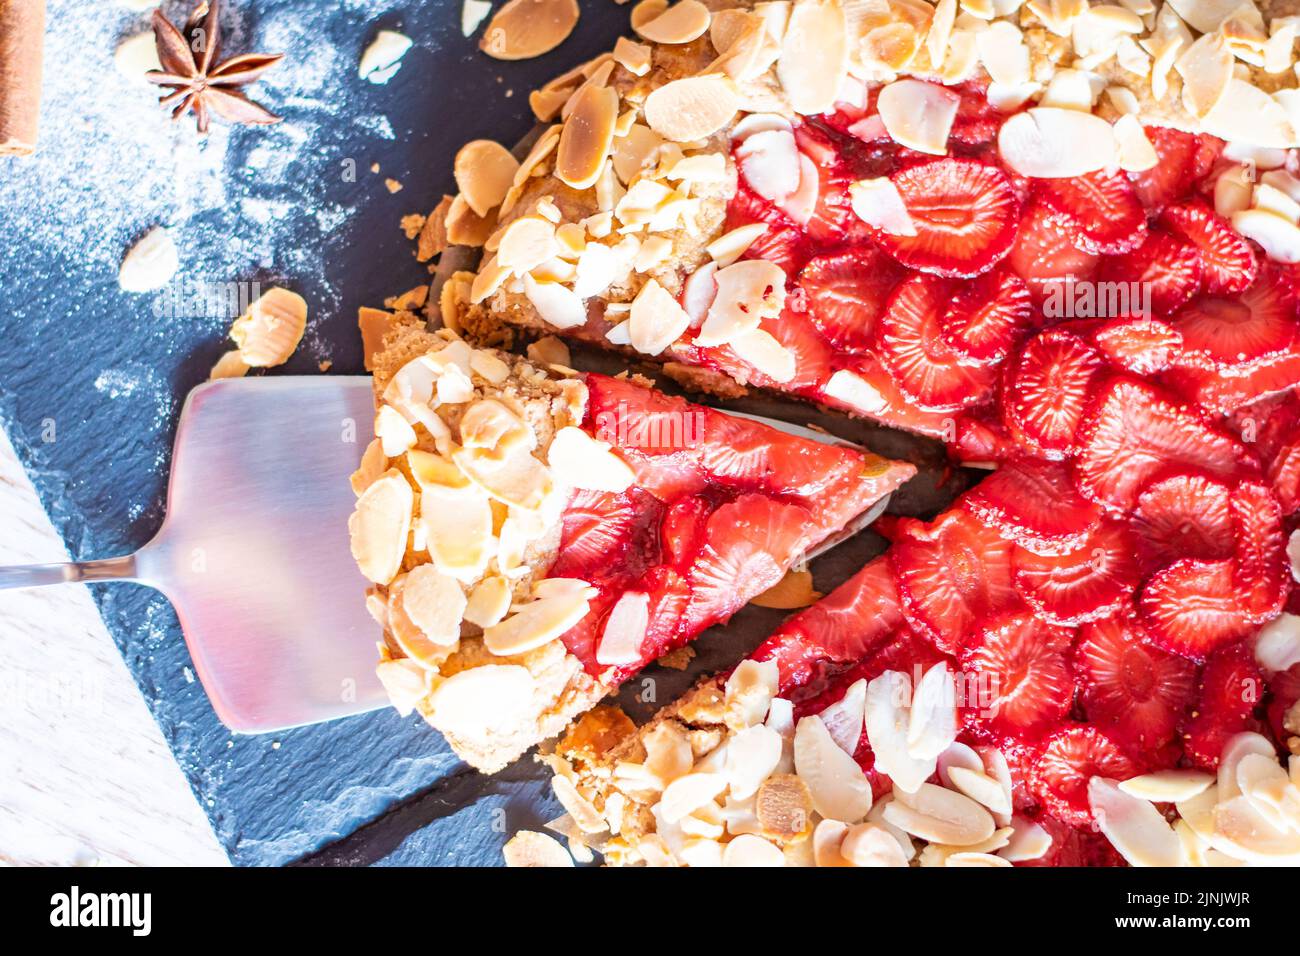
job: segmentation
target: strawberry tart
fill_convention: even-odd
[[[530,102],[543,128],[522,160],[483,140],[468,145],[456,165],[457,190],[427,220],[437,242],[481,249],[479,268],[453,274],[430,302],[429,319],[447,334],[499,345],[553,334],[654,364],[688,387],[726,397],[759,388],[943,440],[953,460],[990,473],[935,520],[890,519],[890,550],[813,607],[799,613],[733,671],[708,680],[641,729],[607,706],[590,711],[546,756],[565,815],[552,826],[579,852],[602,851],[607,862],[661,865],[1221,865],[1300,862],[1300,500],[1300,109],[1294,50],[1300,19],[1252,2],[1016,0],[802,0],[752,3],[646,0],[632,9],[633,38],[532,93]],[[586,380],[597,404],[605,380]]]
[[[788,435],[769,426],[662,395],[629,378],[609,378],[473,347],[449,331],[397,324],[375,362],[376,434],[352,483],[359,497],[350,524],[353,555],[372,586],[367,601],[385,632],[378,673],[400,712],[418,711],[469,764],[491,773],[543,740],[553,736],[648,663],[680,647],[780,581],[790,566],[911,477],[916,469],[845,446]]]

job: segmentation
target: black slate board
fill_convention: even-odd
[[[219,129],[198,152],[199,181],[185,179],[196,166],[194,133],[137,108],[151,93],[118,80],[109,62],[117,37],[139,33],[147,21],[77,0],[50,0],[48,53],[77,49],[78,65],[47,73],[41,154],[0,165],[0,215],[7,241],[0,255],[0,417],[70,553],[83,559],[128,552],[144,544],[159,527],[176,410],[224,349],[228,315],[162,321],[153,310],[156,297],[125,295],[116,284],[117,262],[133,240],[159,221],[173,226],[186,275],[218,281],[282,282],[302,293],[313,306],[308,339],[283,372],[310,373],[326,358],[335,374],[361,371],[355,312],[426,277],[396,225],[401,215],[428,207],[451,186],[450,168],[459,144],[482,136],[513,143],[531,128],[526,90],[605,48],[626,28],[628,8],[606,0],[583,0],[579,32],[538,61],[504,64],[486,59],[459,32],[460,0],[388,3],[377,0],[251,0],[227,4],[229,53],[287,43],[290,60],[255,89],[255,97],[286,117],[280,127]],[[424,725],[383,712],[270,736],[234,736],[219,724],[192,673],[174,613],[165,600],[143,587],[116,585],[92,588],[106,622],[220,841],[237,864],[496,864],[508,833],[559,814],[536,767],[527,761],[490,780],[469,772]],[[691,674],[656,670],[660,703],[673,698],[698,672],[725,666],[780,621],[781,613],[749,608],[705,641]],[[941,465],[935,449],[902,436],[837,421],[884,452],[925,459],[928,475],[898,497],[895,511],[930,512],[954,490],[932,487]],[[381,27],[399,28],[417,42],[387,87],[358,81],[354,64],[371,36]],[[869,531],[814,567],[819,588],[830,588],[882,545]],[[778,406],[800,422],[812,419],[811,409]],[[387,175],[405,184],[392,196],[381,183]],[[216,183],[221,202],[204,201]],[[166,6],[182,20],[186,4]]]

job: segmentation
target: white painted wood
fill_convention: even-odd
[[[228,861],[136,687],[85,586],[63,585],[57,587],[0,593],[0,863],[26,865],[49,864],[228,865]],[[65,561],[68,554],[50,523],[6,436],[0,429],[0,565]]]

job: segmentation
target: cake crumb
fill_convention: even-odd
[[[385,181],[385,186],[391,194],[395,194],[400,191],[403,187],[401,182],[393,178],[387,178]]]
[[[427,217],[421,214],[414,213],[403,216],[400,221],[401,228],[408,240],[414,240],[420,233],[425,224]]]
[[[689,646],[683,646],[665,654],[658,659],[657,663],[667,668],[681,671],[686,669],[695,656],[695,651]]]

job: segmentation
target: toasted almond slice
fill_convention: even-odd
[[[1261,628],[1254,645],[1254,657],[1267,677],[1287,669],[1300,662],[1300,616],[1288,612],[1284,612],[1268,624]]]
[[[978,802],[996,814],[1011,814],[1011,804],[998,781],[982,772],[973,771],[964,767],[955,766],[950,769],[949,774],[955,788]]]
[[[646,99],[643,109],[647,125],[668,140],[683,143],[704,139],[726,126],[740,107],[740,97],[733,81],[728,77],[716,75],[705,75],[674,80],[654,90]]]
[[[376,84],[385,84],[400,69],[401,61],[412,45],[411,39],[403,34],[390,30],[380,30],[363,52],[358,65],[358,76]]]
[[[913,694],[909,714],[907,736],[908,754],[915,759],[928,762],[934,760],[954,742],[957,735],[955,682],[946,664],[941,663],[933,666],[919,679]]]
[[[888,177],[870,178],[851,183],[849,190],[852,209],[857,217],[881,231],[894,235],[915,236],[917,232],[913,221],[897,189]]]
[[[577,426],[565,426],[555,434],[547,453],[552,473],[559,481],[572,487],[601,491],[620,492],[627,489],[635,480],[635,475],[629,466],[612,451],[609,444],[597,440]]]
[[[528,718],[536,688],[534,678],[525,667],[518,665],[485,665],[460,671],[438,684],[428,699],[431,722],[444,732],[480,741],[502,731],[515,732],[519,721]]]
[[[1267,757],[1275,757],[1274,747],[1263,735],[1252,732],[1244,732],[1233,735],[1226,741],[1221,752],[1216,784],[1218,803],[1224,803],[1241,794],[1237,779],[1238,764],[1248,755],[1255,754]]]
[[[782,41],[780,57],[777,62],[777,75],[796,113],[813,116],[831,109],[847,69],[848,57],[847,31],[843,10],[837,0],[803,0],[793,6]]]
[[[631,346],[643,354],[658,355],[674,343],[690,326],[690,318],[674,297],[654,279],[649,279],[632,302],[628,328]]]
[[[550,281],[540,282],[526,274],[523,278],[525,296],[537,311],[540,318],[550,326],[560,330],[574,328],[585,324],[587,317],[586,307],[581,299],[576,293],[557,282]]]
[[[596,662],[604,666],[614,666],[631,664],[641,660],[641,646],[649,621],[649,595],[643,592],[626,592],[620,596],[606,619],[596,651]]]
[[[618,94],[613,88],[587,83],[575,95],[572,111],[565,122],[558,146],[555,171],[558,178],[574,189],[587,189],[595,184],[603,169],[614,139],[614,128],[618,115]]]
[[[686,816],[718,797],[726,787],[727,780],[721,773],[704,773],[692,772],[679,777],[667,785],[657,809],[669,823],[676,823]]]
[[[479,216],[470,206],[464,196],[458,194],[452,201],[447,213],[446,228],[448,241],[453,244],[474,247],[480,247],[484,245],[495,229],[496,221],[495,215]]]
[[[579,7],[576,0],[509,0],[492,18],[480,43],[480,48],[491,57],[503,60],[519,60],[539,56],[555,48],[566,39],[573,30],[579,18]]]
[[[633,30],[659,17],[669,6],[669,0],[641,0],[632,7],[630,14],[630,24]]]
[[[537,511],[551,492],[553,485],[548,469],[524,448],[516,448],[503,455],[482,449],[466,448],[454,453],[454,461],[470,480],[498,501],[526,511]]]
[[[806,226],[815,211],[820,189],[819,173],[815,163],[806,155],[799,153],[799,188],[792,194],[776,204],[786,215],[801,226]]]
[[[469,595],[464,614],[465,620],[482,628],[490,627],[502,620],[509,609],[511,598],[511,592],[509,584],[504,577],[494,575],[485,578],[476,585]]]
[[[1184,20],[1200,33],[1214,33],[1227,20],[1236,13],[1241,4],[1240,0],[1170,0],[1169,6]]]
[[[1015,172],[1034,178],[1061,178],[1078,176],[1114,165],[1116,154],[1114,137],[1109,124],[1099,117],[1079,111],[1050,108],[1033,108],[1013,116],[1004,123],[999,133],[998,143],[1000,156]]]
[[[728,343],[737,356],[774,382],[782,383],[792,380],[797,372],[795,355],[766,330],[758,328],[734,336]]]
[[[1205,34],[1189,46],[1175,61],[1174,68],[1183,79],[1182,102],[1185,109],[1194,117],[1201,118],[1207,115],[1219,102],[1227,92],[1233,72],[1233,56],[1218,34]]]
[[[269,367],[283,364],[295,351],[304,333],[307,317],[307,303],[301,296],[286,289],[275,287],[268,290],[250,305],[247,312],[233,323],[230,335],[237,345],[242,358],[250,367]]]
[[[878,94],[877,109],[887,131],[895,142],[917,151],[939,155],[946,155],[948,138],[960,101],[956,94],[938,85],[912,79],[902,79],[886,85]]]
[[[796,727],[794,749],[796,773],[808,785],[814,808],[824,817],[852,823],[862,819],[871,810],[872,792],[870,784],[860,766],[836,743],[819,717],[814,715],[802,718]]]
[[[775,662],[762,662],[746,659],[733,670],[725,684],[725,696],[726,724],[735,731],[763,722],[778,689],[779,675]]]
[[[780,315],[785,299],[785,272],[773,263],[757,259],[741,261],[718,270],[714,276],[717,292],[695,342],[702,347],[725,344],[742,334],[757,328],[763,318],[774,318]]]
[[[709,243],[706,249],[715,264],[720,268],[733,264],[767,229],[767,224],[758,222],[737,227],[725,233]]]
[[[985,770],[984,762],[981,757],[973,748],[961,742],[955,742],[937,757],[936,768],[941,783],[952,789],[959,789],[951,778],[951,770],[960,766],[975,773],[983,774]]]
[[[776,769],[781,760],[783,749],[783,741],[779,733],[767,726],[761,724],[743,729],[730,738],[726,747],[724,770],[728,783],[730,795],[736,799],[745,799],[755,794],[761,785]]]
[[[638,34],[651,42],[665,44],[683,44],[695,40],[709,30],[711,16],[708,8],[698,0],[680,0],[657,16],[633,27]]]
[[[826,819],[819,821],[813,832],[812,842],[815,862],[818,867],[847,867],[852,865],[841,853],[842,843],[850,828],[847,824],[835,820]]]
[[[486,350],[479,349],[474,351],[471,360],[471,368],[473,373],[491,385],[499,386],[508,379],[510,372],[510,366],[496,355]]]
[[[456,489],[438,485],[427,485],[422,488],[420,525],[425,535],[427,549],[434,564],[441,572],[464,582],[473,581],[481,575],[494,552],[493,521],[489,498],[476,486]]]
[[[521,654],[547,644],[578,623],[589,611],[589,588],[540,598],[524,605],[515,613],[499,623],[484,629],[484,643],[489,651],[500,656]]]
[[[619,138],[614,142],[612,158],[614,170],[620,181],[626,184],[630,183],[651,166],[657,156],[664,141],[662,137],[644,125],[638,123],[632,125],[625,136]]]
[[[355,509],[349,520],[351,551],[362,573],[370,580],[385,586],[396,576],[406,549],[414,500],[413,491],[404,476],[395,469],[391,469],[367,488],[357,500]]]
[[[475,140],[468,143],[457,152],[454,164],[454,177],[461,195],[475,214],[484,218],[493,209],[500,205],[511,185],[520,165],[511,153],[498,143],[490,140]]]
[[[678,859],[687,867],[714,868],[723,866],[723,846],[717,840],[697,837],[686,839],[683,843],[677,854]]]
[[[644,76],[650,71],[652,58],[652,52],[649,46],[635,42],[625,37],[619,37],[616,42],[613,53],[614,60],[635,76]]]
[[[1006,846],[998,851],[998,855],[1013,863],[1039,859],[1051,849],[1053,842],[1051,835],[1039,824],[1020,816],[1013,816],[1011,823],[1013,832]]]
[[[1286,110],[1276,99],[1244,80],[1234,78],[1229,82],[1227,90],[1210,111],[1202,117],[1202,126],[1205,131],[1231,141],[1246,143],[1261,147],[1286,149],[1297,145],[1297,136]]]
[[[908,867],[908,859],[895,836],[884,827],[874,823],[862,823],[849,828],[840,846],[840,853],[847,862],[858,867]]]
[[[1280,829],[1261,813],[1250,798],[1242,795],[1220,803],[1213,810],[1214,827],[1211,842],[1215,847],[1232,856],[1248,862],[1267,865],[1296,865],[1300,860],[1300,831]]]
[[[560,843],[548,835],[534,831],[519,831],[502,848],[507,867],[561,868],[574,866],[573,859]]]
[[[355,495],[360,495],[376,480],[383,475],[387,468],[387,458],[384,454],[381,442],[376,438],[370,442],[364,452],[357,470],[350,476],[350,482]]]
[[[125,292],[138,293],[160,289],[170,281],[179,268],[179,253],[170,233],[165,227],[156,226],[143,235],[126,253],[119,268],[119,285]]]
[[[1130,172],[1141,172],[1154,168],[1160,159],[1136,115],[1127,114],[1120,117],[1113,126],[1118,164],[1121,169]]]
[[[428,693],[428,672],[414,661],[406,659],[381,661],[376,667],[376,674],[389,697],[391,703],[401,716],[408,717]]]
[[[409,572],[403,580],[401,607],[411,622],[434,644],[445,647],[456,644],[460,636],[460,626],[466,606],[466,598],[459,582],[441,572],[433,565],[420,565]]]
[[[965,795],[923,782],[914,793],[895,791],[895,798],[884,811],[884,818],[901,829],[928,842],[960,847],[967,847],[992,837],[995,827],[993,818],[986,808]]]
[[[1030,65],[1029,50],[1019,29],[1008,21],[999,20],[992,23],[988,28],[977,33],[975,39],[981,61],[994,82],[1006,86],[1020,86],[1030,80]]]
[[[240,377],[246,375],[250,368],[238,350],[231,350],[223,354],[213,366],[209,374],[209,380]]]
[[[944,865],[948,867],[1011,867],[1012,863],[1004,858],[990,853],[958,852],[947,855]]]
[[[1237,767],[1237,785],[1242,794],[1250,798],[1260,812],[1284,825],[1282,813],[1289,778],[1286,770],[1273,758],[1261,754],[1251,753],[1243,757]]]
[[[1272,212],[1260,209],[1246,209],[1232,214],[1230,220],[1234,229],[1242,235],[1257,242],[1271,259],[1285,264],[1300,262],[1300,228],[1288,220]]]
[[[1206,790],[1214,781],[1214,776],[1200,771],[1172,769],[1153,772],[1128,779],[1117,784],[1120,790],[1133,797],[1155,803],[1175,803],[1189,800]]]
[[[1063,69],[1055,72],[1038,102],[1038,107],[1049,107],[1079,110],[1083,112],[1092,112],[1098,90],[1094,81],[1096,75],[1074,69]]]
[[[532,215],[520,217],[509,224],[502,233],[496,256],[499,266],[521,276],[531,271],[557,255],[559,248],[556,241],[554,224],[541,216]]]
[[[887,671],[868,683],[865,704],[865,729],[875,757],[877,769],[891,778],[897,789],[912,792],[933,773],[937,765],[937,759],[918,759],[910,754],[907,744],[907,734],[910,718],[911,683],[906,675],[895,671]]]
[[[723,854],[722,865],[726,867],[785,867],[785,857],[781,850],[773,844],[759,836],[751,834],[742,834],[726,844]]]
[[[792,132],[782,129],[758,131],[746,137],[735,149],[736,158],[747,183],[761,196],[773,202],[779,202],[796,191],[800,184],[800,155]]]
[[[501,402],[495,399],[484,399],[471,405],[462,415],[459,430],[461,444],[466,448],[500,451],[519,446],[532,450],[537,442],[530,427]]]
[[[683,732],[672,722],[662,722],[657,724],[646,734],[643,742],[646,750],[645,770],[656,780],[661,789],[692,770],[694,758],[689,741]]]

